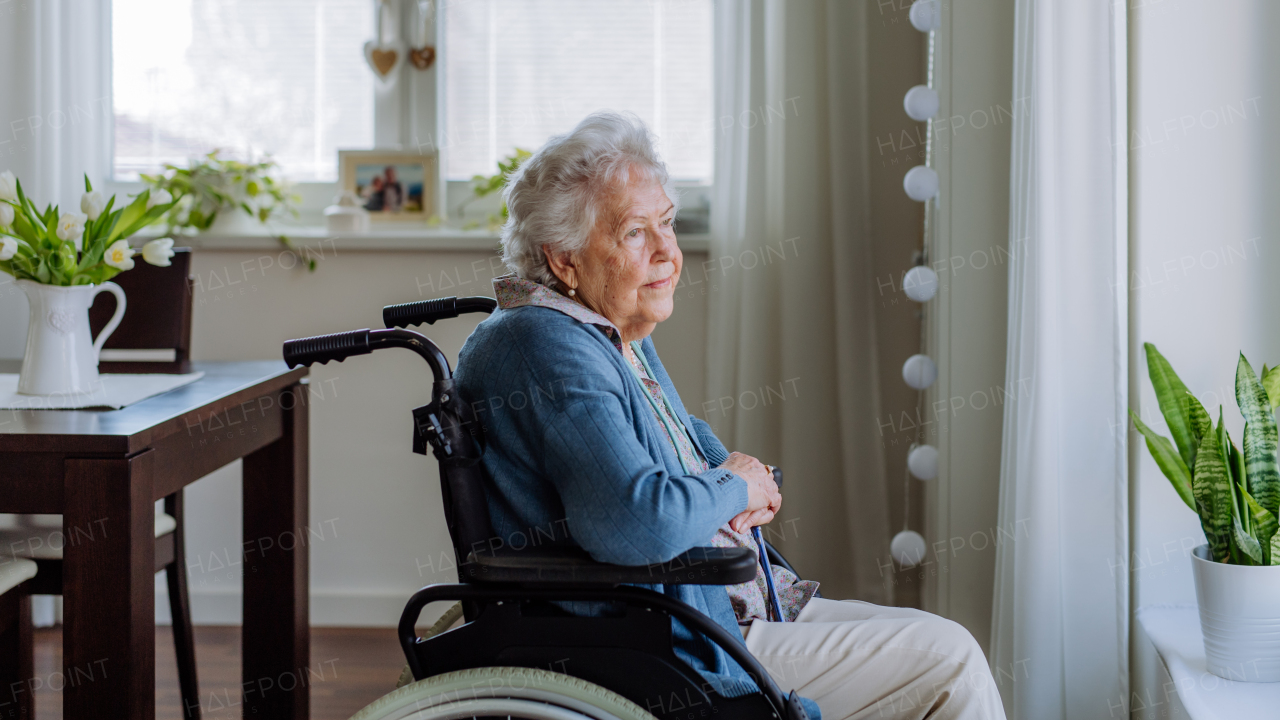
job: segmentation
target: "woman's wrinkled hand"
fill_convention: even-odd
[[[734,531],[740,533],[749,531],[753,527],[769,523],[781,505],[781,494],[774,480],[771,469],[755,458],[738,452],[733,452],[721,467],[730,470],[747,482],[748,488],[748,508],[732,519],[729,524]]]

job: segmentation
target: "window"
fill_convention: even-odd
[[[445,138],[447,179],[461,180],[497,172],[497,161],[517,147],[536,149],[552,134],[565,132],[590,111],[605,109],[635,112],[659,138],[659,148],[675,180],[709,183],[712,178],[712,0],[456,0],[444,3]]]
[[[374,128],[374,77],[363,61],[362,44],[373,36],[374,12],[370,0],[114,0],[112,35],[114,126],[113,174],[117,180],[136,180],[138,172],[154,172],[164,163],[185,164],[188,159],[219,147],[232,157],[256,159],[269,152],[281,166],[285,175],[296,181],[336,181],[338,147],[372,147]]]

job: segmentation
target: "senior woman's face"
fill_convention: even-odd
[[[578,297],[588,306],[614,323],[620,330],[624,341],[638,340],[647,336],[656,324],[668,318],[672,314],[674,293],[682,267],[682,257],[674,231],[674,205],[657,182],[636,181],[629,184],[618,196],[613,217],[605,217],[579,256],[571,261],[576,276]]]

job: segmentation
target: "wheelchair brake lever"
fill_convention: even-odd
[[[452,455],[452,449],[445,435],[438,416],[438,408],[435,402],[416,408],[412,411],[414,422],[413,452],[422,455],[428,455],[428,445],[433,446],[445,457]]]
[[[431,402],[412,411],[414,423],[413,453],[428,455],[428,447],[432,448],[437,459],[444,461],[474,460],[480,456],[485,445],[483,429],[475,418],[471,409],[459,396],[451,379],[435,383]]]
[[[809,720],[809,717],[795,690],[792,690],[786,699],[785,715],[787,720]]]

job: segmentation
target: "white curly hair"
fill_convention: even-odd
[[[654,136],[636,115],[604,111],[588,115],[569,133],[553,137],[508,177],[503,194],[510,214],[501,232],[504,264],[519,277],[557,289],[560,283],[550,268],[543,247],[554,253],[575,254],[583,249],[602,221],[609,222],[610,199],[636,177],[661,184],[678,212],[678,195],[671,186],[668,170],[654,148]]]

